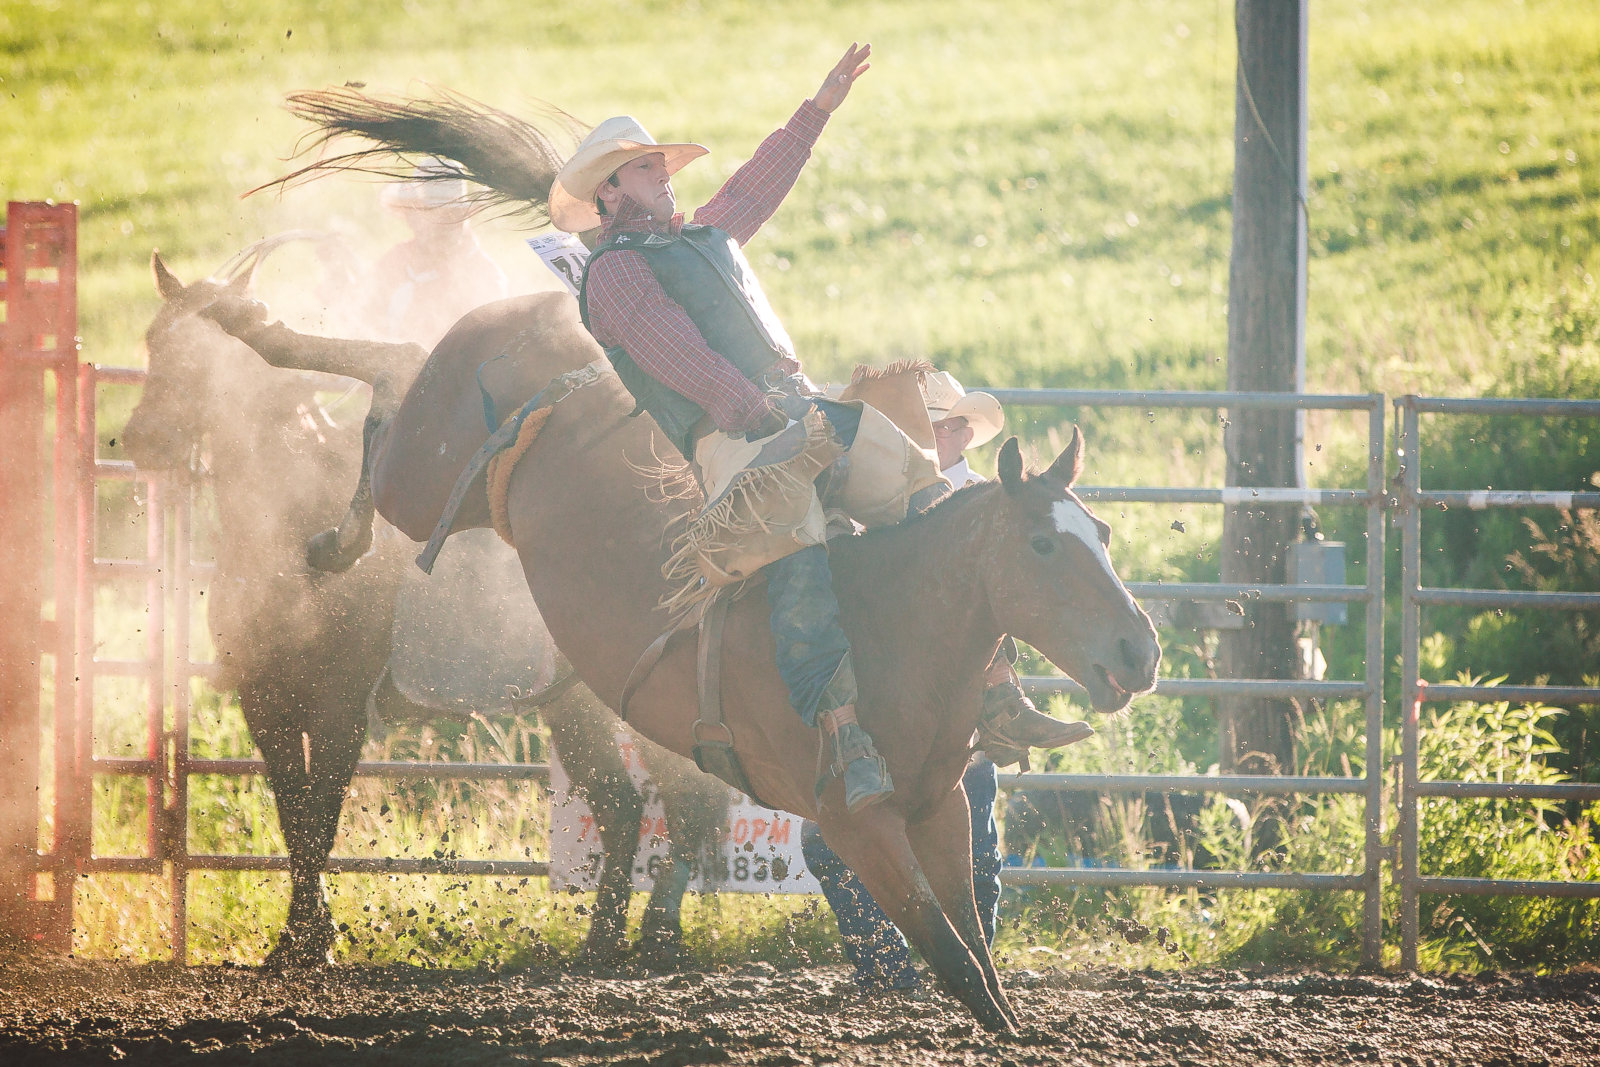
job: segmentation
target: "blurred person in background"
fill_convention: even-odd
[[[469,222],[471,211],[465,180],[445,162],[430,159],[417,168],[411,180],[389,184],[382,193],[382,203],[400,216],[413,236],[392,247],[379,258],[360,283],[360,324],[369,338],[395,342],[415,342],[431,349],[461,316],[478,306],[509,296],[507,276],[482,248]]]

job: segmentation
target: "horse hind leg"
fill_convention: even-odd
[[[337,526],[313,536],[307,548],[307,563],[314,570],[332,574],[348,570],[372,546],[374,509],[371,480],[373,450],[430,353],[419,344],[336,339],[299,333],[278,322],[265,324],[266,306],[243,297],[224,295],[200,312],[252,349],[271,366],[336,374],[366,382],[372,385],[372,400],[363,425],[363,456],[358,482],[346,513]]]
[[[317,848],[316,815],[314,809],[318,802],[312,778],[306,771],[302,733],[283,723],[262,724],[258,715],[250,715],[248,697],[245,703],[253,737],[267,764],[268,785],[272,788],[278,821],[289,856],[291,895],[287,921],[264,962],[270,968],[309,966],[328,963],[336,932],[326,898],[323,878],[329,847]]]
[[[349,569],[372,547],[375,509],[371,486],[372,456],[379,434],[387,428],[395,410],[381,410],[375,393],[372,407],[364,419],[362,460],[357,484],[345,514],[337,526],[318,533],[309,540],[306,554],[307,564],[312,570],[327,573],[341,573]]]
[[[555,748],[577,792],[590,807],[605,855],[584,954],[590,962],[607,966],[620,960],[627,951],[627,921],[632,892],[633,866],[637,852],[644,806],[615,741],[616,717],[585,687],[578,685],[542,710]]]
[[[398,368],[382,371],[374,376],[371,402],[363,423],[362,459],[357,484],[345,514],[338,525],[313,536],[307,545],[307,564],[314,570],[329,573],[339,573],[349,569],[371,548],[375,507],[372,486],[372,473],[377,452],[382,446],[407,391],[418,374],[409,362]],[[405,350],[408,360],[414,360],[420,346],[395,346]]]
[[[963,1003],[986,1030],[1009,1033],[1015,1022],[990,987],[981,964],[947,916],[911,846],[904,819],[888,807],[878,807],[850,816],[825,808],[820,823],[825,841],[858,875],[874,899],[919,952],[950,993]],[[976,926],[976,906],[972,905],[973,922]]]
[[[697,866],[714,848],[727,819],[727,786],[696,769],[689,761],[641,738],[640,744],[646,766],[662,800],[668,831],[668,853],[658,872],[644,912],[638,949],[641,962],[655,970],[679,970],[685,959],[681,911],[682,900]]]

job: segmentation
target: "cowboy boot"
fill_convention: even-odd
[[[1056,748],[1075,743],[1093,735],[1094,729],[1085,722],[1059,720],[1039,712],[1015,681],[1006,681],[986,687],[977,732],[976,747],[981,748],[998,767],[1019,763],[1023,771],[1029,770],[1028,752],[1029,748]]]
[[[819,775],[818,795],[830,777],[843,777],[846,807],[850,814],[854,814],[888,798],[895,791],[885,761],[875,748],[872,738],[857,722],[854,704],[847,704],[818,714],[818,724],[822,730],[824,748],[819,754],[819,761],[824,767],[824,773]]]

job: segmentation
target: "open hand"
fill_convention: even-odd
[[[813,104],[830,114],[843,102],[857,78],[870,68],[869,60],[871,49],[870,44],[858,45],[853,42],[842,58],[829,73],[813,99]]]

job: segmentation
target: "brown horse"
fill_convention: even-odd
[[[815,794],[817,737],[794,713],[776,668],[764,597],[746,597],[733,604],[727,628],[722,691],[736,751],[762,800],[811,818],[940,977],[986,1027],[1007,1030],[1014,1022],[981,930],[972,893],[969,812],[961,784],[981,704],[982,676],[1004,633],[1016,634],[1085,686],[1097,711],[1118,710],[1153,685],[1160,651],[1152,625],[1114,573],[1106,550],[1110,530],[1070,491],[1083,462],[1080,433],[1043,474],[1026,475],[1015,438],[1000,450],[999,481],[960,491],[918,519],[829,545],[842,622],[856,655],[861,719],[877,741],[898,788],[888,803],[847,816],[835,781],[818,804]],[[649,493],[640,474],[664,448],[648,419],[628,417],[634,402],[614,376],[606,375],[558,402],[509,481],[506,504],[513,538],[542,616],[579,675],[601,699],[616,707],[637,658],[667,626],[661,565],[690,501]],[[413,539],[429,535],[460,472],[487,436],[482,386],[499,412],[511,411],[553,379],[602,357],[566,294],[546,294],[489,305],[469,314],[441,341],[394,417],[375,438],[370,481],[378,511]],[[694,642],[674,642],[631,699],[630,722],[641,733],[682,754],[691,752],[697,701]],[[481,490],[465,499],[457,527],[486,523],[490,508]],[[234,309],[220,315],[247,337]]]
[[[389,660],[396,593],[415,549],[397,538],[383,539],[342,574],[322,574],[306,568],[306,540],[343,510],[363,453],[361,429],[324,418],[314,395],[339,381],[276,370],[195,312],[225,292],[242,296],[262,255],[274,245],[270,239],[234,258],[231,284],[206,279],[185,287],[156,256],[152,264],[164,303],[146,334],[150,377],[122,436],[130,456],[145,469],[185,470],[203,445],[219,513],[218,568],[206,600],[222,674],[217,684],[237,691],[247,724],[264,758],[290,860],[292,895],[287,923],[268,959],[271,964],[308,964],[327,960],[336,934],[321,880],[352,773],[366,734],[368,695]],[[580,684],[539,709],[578,792],[594,811],[606,857],[586,950],[597,961],[614,959],[625,945],[627,910],[644,806],[613,740],[618,719]],[[645,761],[664,798],[672,849],[646,911],[644,950],[658,962],[671,963],[681,943],[678,909],[692,857],[725,811],[725,789],[682,758],[645,743]],[[381,703],[384,715],[438,719],[441,709],[413,705],[391,689]],[[390,368],[419,365],[425,353],[413,346],[378,347]],[[340,342],[345,354],[368,353],[360,343]]]
[[[887,762],[897,788],[891,800],[853,816],[845,814],[837,781],[816,801],[818,736],[794,713],[777,670],[764,598],[751,596],[733,603],[726,628],[722,693],[736,751],[756,792],[765,802],[817,819],[826,838],[942,979],[986,1028],[1007,1029],[1014,1023],[977,918],[971,883],[970,816],[960,783],[981,705],[982,675],[1006,631],[1028,642],[1086,688],[1096,709],[1117,709],[1153,686],[1160,653],[1153,627],[1116,576],[1106,553],[1108,531],[1070,491],[1081,465],[1081,435],[1041,475],[1026,475],[1015,438],[1001,449],[999,482],[963,490],[921,517],[896,527],[832,543],[832,571],[859,684],[858,715]],[[505,504],[509,530],[536,601],[557,644],[598,698],[617,708],[634,663],[667,627],[661,564],[692,500],[647,493],[639,475],[665,447],[615,376],[607,374],[557,403],[510,479]],[[562,375],[604,359],[568,295],[548,294],[492,304],[467,315],[440,343],[369,451],[372,498],[382,515],[414,539],[429,536],[459,475],[486,437],[485,408],[503,417]],[[541,130],[514,117],[449,93],[423,100],[377,99],[349,87],[291,96],[291,109],[318,127],[309,145],[352,134],[368,143],[304,166],[283,183],[351,169],[384,170],[406,154],[446,155],[485,190],[484,199],[543,214],[561,155]],[[631,698],[630,721],[641,733],[682,754],[691,752],[698,701],[693,641],[677,641]],[[468,496],[456,528],[487,524],[490,506],[481,491]],[[219,318],[247,337],[260,323],[227,308]]]

